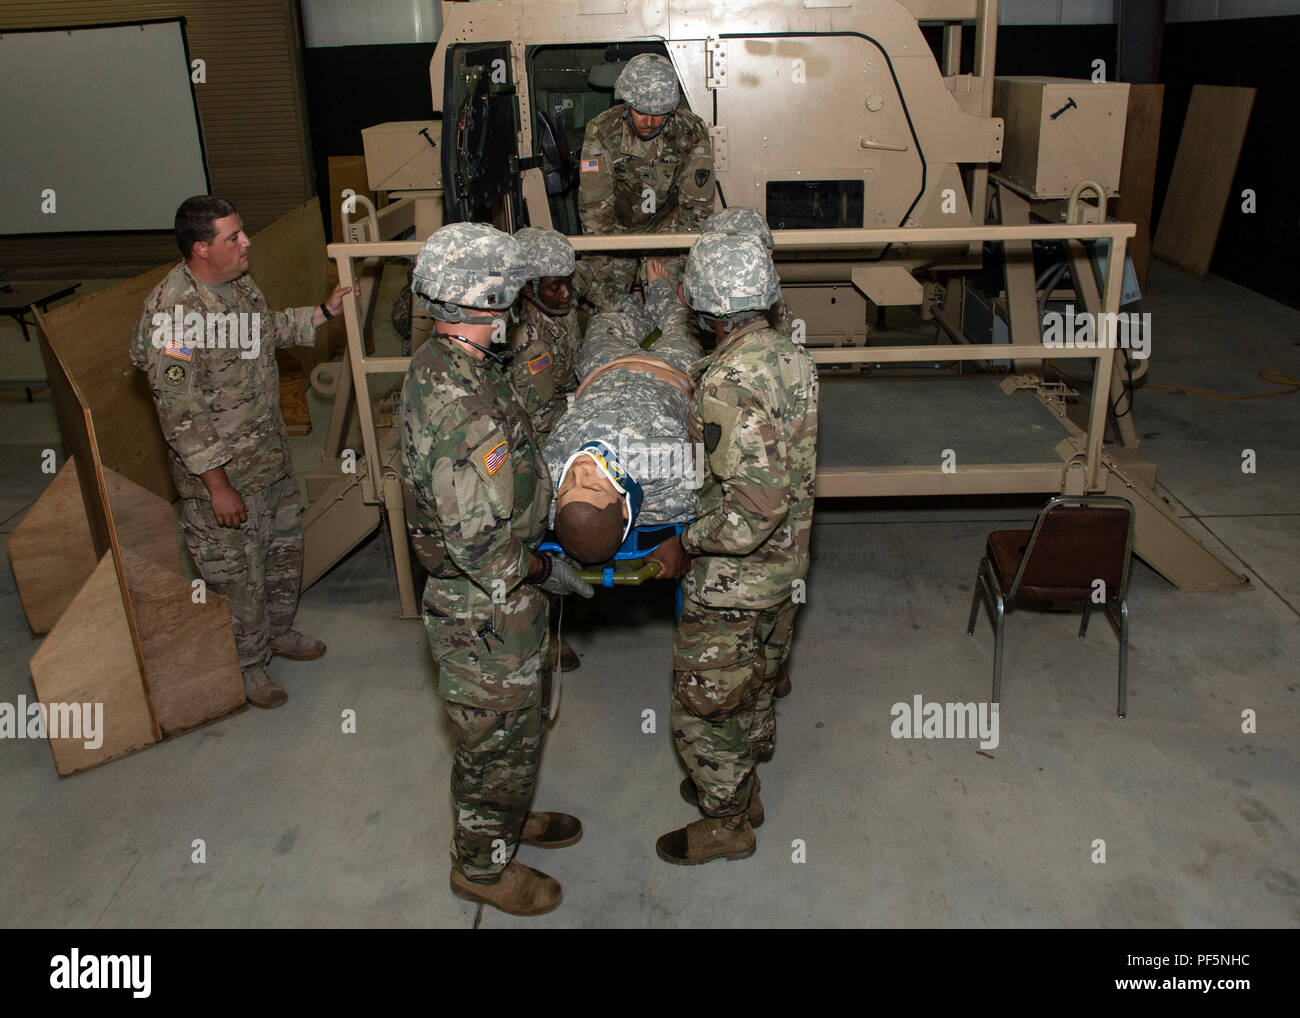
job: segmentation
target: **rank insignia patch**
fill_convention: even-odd
[[[508,454],[508,449],[506,441],[502,441],[482,457],[486,468],[489,475],[494,475],[506,459]]]
[[[528,362],[527,364],[530,375],[535,375],[545,370],[551,366],[552,362],[551,354],[548,352]]]
[[[703,432],[704,442],[707,452],[711,454],[715,451],[722,435],[722,428],[720,424],[706,422],[703,427]]]

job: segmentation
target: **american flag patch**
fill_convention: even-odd
[[[507,457],[508,453],[507,443],[502,441],[482,457],[488,473],[490,476],[495,474]]]
[[[586,159],[580,161],[580,172],[584,173],[593,172],[598,172],[599,168],[599,159]]]
[[[552,360],[551,354],[548,352],[528,362],[527,366],[531,375],[535,375],[551,366]]]
[[[169,343],[164,347],[164,353],[169,356],[189,362],[192,360],[192,349],[182,346]]]

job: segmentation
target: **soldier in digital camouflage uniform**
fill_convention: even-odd
[[[742,206],[731,206],[713,214],[703,226],[702,234],[717,233],[757,237],[770,253],[774,247],[774,238],[766,221],[756,209]],[[769,318],[774,329],[784,337],[791,338],[794,318],[787,302],[782,295],[769,310]]]
[[[775,739],[773,688],[792,642],[794,618],[808,569],[816,454],[818,380],[811,356],[770,327],[765,313],[780,295],[776,271],[762,242],[752,236],[704,235],[691,250],[683,277],[683,297],[717,335],[717,349],[704,361],[687,422],[691,439],[704,442],[709,468],[697,500],[697,518],[676,541],[666,542],[650,556],[664,565],[664,577],[683,575],[684,604],[674,639],[674,684],[671,712],[674,745],[690,776],[682,796],[697,803],[704,817],[659,839],[656,852],[669,863],[688,864],[747,857],[756,849],[753,829],[763,818],[755,767],[759,758],[770,755]]]
[[[697,232],[712,212],[715,183],[712,149],[707,126],[700,118],[680,104],[680,86],[670,61],[657,54],[640,54],[628,62],[615,84],[616,105],[587,123],[579,173],[579,213],[585,234]],[[579,294],[597,311],[606,309],[632,286],[637,266],[636,258],[585,255],[579,263],[576,280]]]
[[[247,270],[250,244],[233,204],[212,196],[196,196],[183,202],[176,214],[176,238],[184,258],[147,297],[130,344],[130,360],[147,375],[168,449],[168,461],[175,487],[183,500],[182,522],[187,546],[207,587],[227,599],[246,693],[250,703],[267,709],[282,704],[288,694],[265,673],[272,654],[305,661],[324,654],[325,645],[292,629],[301,579],[302,551],[301,507],[280,406],[276,348],[315,344],[315,329],[341,311],[345,288],[336,288],[322,305],[273,312]]]
[[[575,361],[582,334],[572,296],[572,280],[576,256],[566,236],[552,229],[528,227],[519,230],[514,235],[536,275],[525,284],[516,303],[520,321],[511,329],[509,374],[516,393],[532,424],[539,449],[567,408],[577,383]],[[580,668],[580,657],[557,633],[559,612],[551,611],[554,662],[565,672]]]
[[[426,299],[437,330],[412,358],[401,396],[403,479],[413,549],[430,574],[423,593],[423,615],[430,647],[438,667],[438,688],[457,739],[450,788],[456,817],[450,888],[460,897],[520,915],[537,915],[557,907],[562,896],[558,882],[513,858],[519,843],[558,848],[578,841],[582,826],[572,815],[529,812],[541,754],[544,689],[549,683],[546,593],[593,592],[561,558],[535,552],[545,529],[552,487],[532,430],[491,343],[520,287],[533,274],[516,240],[484,224],[457,223],[443,227],[426,241],[414,269],[414,291]]]
[[[572,278],[575,267],[575,254],[567,238],[556,230],[528,227],[518,231],[514,236],[537,274],[522,288],[517,306],[520,320],[512,329],[509,338],[511,380],[541,445],[568,407],[567,396],[577,388],[576,360],[581,334],[572,299]]]
[[[554,430],[543,451],[558,491],[552,519],[561,545],[578,559],[594,563],[609,560],[631,526],[652,526],[687,520],[692,516],[702,463],[698,450],[687,441],[686,420],[691,388],[691,368],[702,352],[687,312],[664,277],[648,283],[645,307],[634,295],[623,296],[613,310],[592,317],[579,352],[578,370],[583,382],[573,407]],[[594,442],[605,445],[599,456],[637,485],[641,500],[638,513],[627,510],[631,499],[620,499],[612,483],[574,456]],[[564,482],[571,463],[589,469],[588,491]],[[569,523],[569,501],[584,500],[602,515],[589,509]]]

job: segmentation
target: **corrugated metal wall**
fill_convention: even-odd
[[[235,203],[250,234],[304,202],[313,192],[305,97],[302,77],[297,4],[292,0],[0,0],[0,29],[70,26],[183,16],[191,59],[202,58],[206,64],[206,83],[196,85],[213,191]],[[0,268],[98,264],[157,264],[179,257],[170,235],[119,233],[0,238]]]

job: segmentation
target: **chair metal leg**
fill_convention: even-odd
[[[1129,622],[1128,609],[1126,601],[1120,601],[1119,608],[1121,622],[1119,658],[1119,693],[1118,716],[1122,718],[1127,715],[1127,665],[1128,649],[1127,645]]]
[[[1085,601],[1083,607],[1083,612],[1081,622],[1078,633],[1078,637],[1082,639],[1086,636],[1090,615],[1090,611],[1091,605],[1089,601]]]
[[[968,623],[967,636],[973,635],[977,618],[982,585],[982,574],[986,560],[982,560],[979,567],[974,581],[971,606]]]
[[[1003,655],[1003,645],[1005,610],[1005,604],[1000,591],[996,596],[994,675],[992,702],[1001,703],[1001,678]]]

